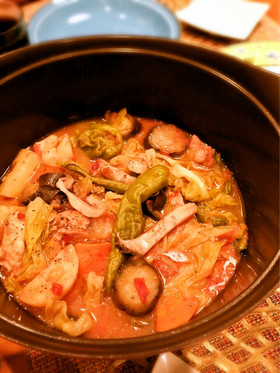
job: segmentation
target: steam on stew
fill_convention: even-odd
[[[195,135],[188,134],[174,125],[148,119],[135,119],[123,109],[119,112],[107,112],[103,119],[81,122],[62,129],[33,144],[30,148],[21,150],[0,185],[0,258],[1,277],[5,287],[20,304],[49,325],[73,336],[83,335],[95,338],[114,338],[131,337],[169,330],[186,323],[210,303],[225,286],[234,273],[242,251],[247,246],[247,232],[240,193],[232,174],[212,147],[203,142]]]

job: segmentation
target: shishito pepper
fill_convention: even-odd
[[[138,237],[143,232],[144,224],[144,219],[142,209],[142,203],[163,188],[168,185],[168,168],[161,165],[156,165],[139,176],[137,178],[129,187],[123,196],[113,229],[111,240],[111,248],[107,270],[105,283],[107,292],[110,291],[120,266],[123,262],[125,258],[124,254],[119,250],[116,244],[117,233],[121,239],[126,240],[132,239]]]
[[[74,171],[81,174],[89,179],[94,183],[98,185],[102,186],[106,189],[113,191],[120,194],[124,194],[128,188],[130,186],[129,185],[119,182],[111,180],[92,176],[84,167],[75,162],[68,162],[61,165],[65,167],[72,171]]]
[[[123,143],[123,139],[121,133],[117,128],[110,125],[98,123],[93,123],[91,127],[87,129],[83,132],[77,137],[77,143],[80,148],[92,159],[98,158],[109,159],[117,155],[120,151],[122,147]]]

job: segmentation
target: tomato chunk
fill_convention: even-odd
[[[110,249],[110,242],[104,242],[102,243],[77,243],[75,246],[76,250],[79,260],[79,273],[85,275],[93,271],[98,275],[105,276],[106,271]]]

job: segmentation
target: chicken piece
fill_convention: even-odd
[[[84,201],[71,192],[67,189],[71,184],[74,180],[71,178],[67,177],[65,178],[60,178],[56,184],[57,188],[61,190],[67,197],[71,206],[76,210],[80,212],[85,216],[90,218],[93,217],[98,217],[104,214],[106,210],[105,202],[104,201],[95,199],[95,201],[91,200],[90,200],[92,204],[90,204]]]
[[[204,165],[208,167],[212,167],[214,163],[214,158],[215,150],[203,142],[195,135],[193,135],[189,144],[189,154],[194,161],[195,162]]]
[[[26,207],[24,206],[13,205],[1,204],[0,202],[0,225],[1,227],[4,223],[4,222],[8,217],[10,215],[17,212],[22,213],[24,216],[26,212]]]
[[[118,168],[113,166],[108,162],[102,159],[98,159],[93,162],[90,172],[93,176],[97,176],[106,178],[107,179],[127,184],[131,184],[135,179],[136,178],[132,176],[123,171],[118,169]]]
[[[197,211],[196,205],[192,203],[189,203],[178,207],[166,215],[156,224],[149,230],[136,238],[131,240],[122,240],[118,235],[118,243],[122,251],[136,255],[143,256],[159,241],[168,233],[174,229],[174,228],[193,216]]]
[[[55,166],[59,163],[67,162],[73,160],[74,156],[72,147],[68,133],[63,135],[59,137],[55,135],[51,135],[39,142],[36,142],[33,147],[34,151],[41,157],[44,163],[51,166]]]
[[[148,138],[149,144],[155,149],[165,153],[172,154],[179,154],[186,150],[189,143],[189,139],[185,133],[185,132],[180,129],[174,125],[170,124],[162,124],[155,127],[150,134]]]
[[[14,212],[7,217],[4,223],[3,236],[2,241],[0,247],[0,265],[6,268],[8,272],[14,272],[21,265],[25,248],[24,235],[25,237],[25,215],[18,211]]]
[[[142,259],[136,259],[132,258],[123,264],[115,281],[114,292],[114,300],[118,306],[129,314],[138,316],[146,314],[153,309],[157,301],[162,290],[162,286],[160,278],[155,269]]]
[[[85,239],[89,237],[89,234],[87,230],[90,224],[90,219],[85,216],[81,213],[77,211],[73,210],[67,210],[60,213],[53,215],[52,219],[50,226],[50,230],[55,232],[55,238],[60,241],[63,237],[72,237],[72,238],[76,236]]]
[[[61,250],[48,267],[44,268],[40,273],[23,288],[18,295],[19,300],[30,306],[37,307],[43,307],[51,300],[58,300],[64,297],[69,292],[77,278],[79,262],[74,245],[68,245],[65,249]]]
[[[142,174],[143,173],[156,164],[156,154],[154,149],[149,149],[144,152],[146,153],[141,153],[138,157],[132,160],[128,163],[128,166],[129,170],[138,174]]]

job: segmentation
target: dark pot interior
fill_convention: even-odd
[[[278,77],[270,73],[265,73],[246,64],[211,51],[177,42],[158,39],[101,37],[49,43],[31,47],[3,56],[0,62],[0,175],[4,172],[20,148],[26,147],[39,138],[57,128],[77,120],[103,115],[107,109],[117,110],[125,106],[131,114],[146,117],[150,117],[173,123],[199,136],[218,150],[234,173],[243,194],[249,229],[249,247],[240,264],[237,273],[224,292],[205,310],[187,325],[172,331],[130,340],[86,340],[82,338],[72,338],[45,326],[14,304],[0,286],[0,334],[18,342],[48,351],[82,357],[109,358],[152,356],[166,350],[176,350],[204,336],[208,336],[234,322],[254,307],[277,286],[279,278],[278,256],[279,190],[279,131],[276,120],[277,104],[271,93],[279,83]],[[219,64],[224,61],[224,68],[217,71],[214,60]],[[266,76],[269,84],[261,90],[260,85]],[[253,80],[259,75],[259,87]]]

